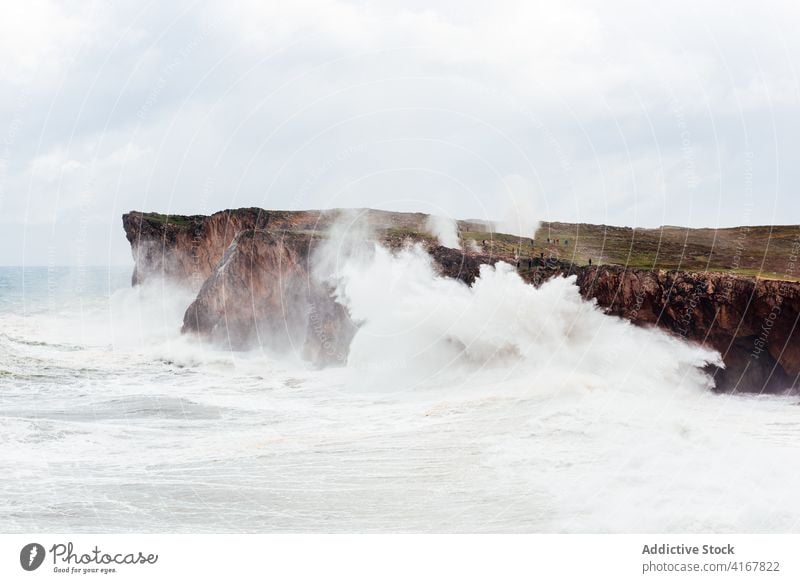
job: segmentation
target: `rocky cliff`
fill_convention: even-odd
[[[392,247],[398,247],[410,236],[422,242],[447,264],[447,269],[458,271],[460,265],[471,271],[463,276],[470,282],[477,274],[477,263],[460,254],[454,255],[446,248],[435,251],[436,244],[432,237],[426,233],[424,225],[427,215],[419,213],[399,213],[369,209],[310,211],[271,211],[255,208],[245,208],[218,212],[211,215],[178,216],[132,211],[123,215],[123,227],[131,247],[135,264],[132,279],[133,286],[142,283],[150,277],[160,277],[189,284],[198,289],[214,271],[237,234],[246,230],[268,230],[276,232],[290,232],[306,236],[325,233],[334,225],[352,232],[363,232],[365,237],[373,237]],[[487,253],[476,253],[488,262],[507,255],[493,251],[489,244]],[[461,220],[459,225],[464,231],[483,229],[483,225]]]
[[[721,352],[726,369],[713,371],[718,390],[775,393],[797,386],[800,370],[800,331],[797,326],[800,313],[800,282],[766,280],[716,273],[701,273],[628,269],[619,265],[574,269],[583,297],[592,298],[609,313],[626,318],[637,324],[658,326],[687,339],[712,347]]]
[[[196,334],[213,342],[236,349],[259,347],[275,352],[289,353],[319,365],[343,363],[356,328],[343,307],[332,299],[332,290],[327,283],[316,278],[312,270],[313,252],[336,225],[338,235],[350,245],[359,244],[367,252],[372,241],[397,249],[410,238],[424,245],[443,274],[471,284],[478,275],[480,264],[498,261],[497,254],[476,252],[467,254],[441,246],[423,229],[427,215],[368,210],[287,212],[256,209],[239,209],[206,216],[169,216],[152,213],[131,212],[122,217],[135,262],[133,286],[156,276],[188,285],[197,291],[197,297],[186,310],[182,332]],[[472,223],[464,223],[463,228],[473,227]]]
[[[713,348],[721,352],[727,369],[712,369],[719,391],[780,392],[796,386],[800,368],[800,344],[796,325],[800,311],[800,283],[709,273],[633,269],[611,265],[589,267],[538,257],[532,241],[489,232],[478,222],[459,222],[459,232],[474,241],[466,252],[439,246],[425,230],[426,215],[368,210],[350,211],[267,211],[260,209],[240,209],[207,216],[172,217],[151,213],[130,212],[122,220],[135,260],[134,285],[157,275],[190,285],[199,293],[185,313],[183,329],[236,349],[259,346],[290,352],[321,365],[343,362],[355,328],[344,309],[331,299],[331,288],[315,279],[311,265],[314,249],[335,225],[356,235],[350,240],[375,241],[397,248],[410,238],[425,246],[442,274],[472,284],[481,264],[504,260],[515,263],[517,252],[528,258],[517,263],[521,276],[535,285],[554,275],[574,275],[583,296],[594,300],[609,313],[642,325],[658,326],[684,338]]]

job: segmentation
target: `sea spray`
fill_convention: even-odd
[[[602,313],[594,304],[581,298],[573,277],[553,279],[536,288],[524,282],[510,264],[483,265],[473,286],[439,275],[430,257],[419,244],[394,252],[376,244],[371,251],[341,260],[334,295],[360,327],[351,343],[348,365],[356,369],[378,371],[392,384],[408,382],[415,384],[439,377],[461,376],[491,369],[498,379],[522,376],[551,387],[564,386],[581,389],[610,388],[643,392],[659,388],[705,390],[712,384],[702,368],[710,363],[721,365],[719,353],[678,340],[659,330],[634,327],[626,321]],[[403,370],[391,371],[393,362]]]
[[[512,175],[505,178],[503,191],[498,196],[501,212],[499,220],[494,222],[496,232],[510,234],[523,238],[533,238],[540,224],[540,211],[534,203],[533,188],[527,179],[518,175]]]
[[[456,221],[450,218],[436,215],[430,215],[426,221],[425,226],[428,231],[436,238],[439,244],[445,247],[456,249],[460,249],[461,245],[458,232],[458,226]]]

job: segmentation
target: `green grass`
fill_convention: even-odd
[[[407,239],[412,239],[416,241],[423,241],[427,243],[434,243],[435,239],[432,235],[419,229],[412,227],[391,227],[386,230],[385,238],[390,241],[401,242]]]
[[[547,256],[553,254],[579,264],[586,264],[591,256],[594,264],[628,265],[633,268],[725,272],[763,278],[794,280],[800,279],[800,264],[794,265],[800,245],[800,225],[741,227],[722,229],[692,229],[676,227],[665,227],[658,229],[634,229],[601,225],[558,223],[543,223],[536,235],[536,248]],[[548,236],[552,240],[560,240],[561,244],[547,243]]]
[[[755,269],[736,269],[729,272],[733,274],[762,279],[778,280],[787,281],[800,282],[800,274],[780,273],[766,271],[762,271]]]
[[[190,226],[195,223],[194,217],[179,215],[169,215],[157,213],[143,213],[142,216],[143,220],[160,225]]]
[[[532,240],[528,238],[521,238],[517,236],[500,233],[494,233],[483,231],[461,231],[460,235],[463,243],[474,241],[483,248],[485,252],[501,256],[514,257],[518,254],[522,257],[527,257],[531,254],[532,246]],[[486,241],[485,247],[482,241]]]

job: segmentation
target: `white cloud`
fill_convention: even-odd
[[[68,10],[66,5],[48,0],[31,0],[23,3],[6,2],[3,6],[3,17],[0,21],[0,51],[3,55],[0,65],[0,80],[11,85],[17,86],[30,81],[34,75],[54,75],[69,59],[78,57],[77,52],[82,42],[94,32],[94,19],[89,6],[74,5]]]
[[[0,73],[0,219],[10,232],[53,221],[59,238],[86,212],[119,236],[118,257],[127,256],[117,215],[132,208],[181,212],[206,212],[238,205],[278,207],[375,206],[483,219],[502,219],[511,181],[514,199],[532,201],[531,217],[654,226],[664,223],[738,224],[747,191],[759,201],[747,219],[767,224],[781,208],[781,222],[800,222],[800,200],[794,195],[800,176],[794,161],[798,131],[798,9],[790,2],[759,6],[741,2],[646,4],[624,0],[602,3],[444,0],[371,3],[339,0],[300,0],[296,2],[59,4],[38,0],[8,9],[0,28],[0,46],[5,56]],[[753,153],[753,182],[746,184],[742,163],[746,150]],[[19,263],[14,246],[7,245],[0,262]],[[109,242],[95,241],[101,262]],[[686,188],[688,173],[696,186]]]

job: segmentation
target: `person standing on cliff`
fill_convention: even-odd
[[[588,261],[589,266],[592,266],[592,260],[590,257]]]

